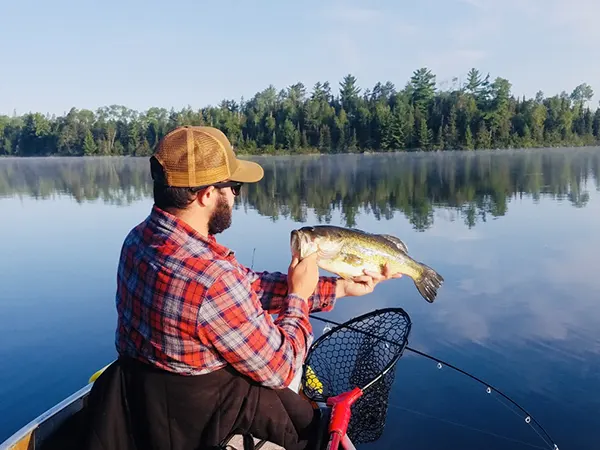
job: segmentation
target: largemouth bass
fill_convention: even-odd
[[[349,279],[363,275],[365,270],[382,273],[387,262],[391,273],[401,273],[411,278],[414,282],[417,289],[424,299],[430,303],[435,300],[438,290],[444,281],[443,277],[433,269],[409,256],[407,247],[402,240],[394,236],[383,234],[373,234],[360,230],[326,225],[302,227],[291,232],[290,241],[292,255],[301,259],[313,253],[318,252],[317,263],[320,268],[335,274],[345,279]]]

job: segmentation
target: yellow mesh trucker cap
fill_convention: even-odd
[[[163,182],[172,187],[195,187],[209,185],[227,180],[248,183],[256,182],[262,179],[264,174],[263,168],[257,163],[237,159],[230,142],[223,132],[216,128],[205,126],[181,126],[171,131],[161,139],[153,156],[162,167],[165,178]]]

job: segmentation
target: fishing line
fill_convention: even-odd
[[[554,450],[558,450],[558,447],[550,435],[538,421],[526,410],[508,396],[495,387],[479,378],[447,362],[418,350],[414,349],[409,346],[406,346],[406,350],[410,351],[438,363],[437,367],[440,369],[444,365],[468,377],[485,386],[487,394],[491,394],[494,391],[503,397],[515,406],[526,415],[525,422],[531,426],[547,445],[547,441],[532,426],[532,422],[537,425],[548,439],[553,447]],[[346,325],[327,319],[322,318],[311,314],[310,317],[317,320],[339,326],[344,326],[351,329],[353,327]],[[395,344],[395,343],[375,335],[371,335],[374,337],[388,343]],[[368,335],[372,334],[362,330],[355,330]],[[507,406],[500,402],[502,404],[509,409]]]
[[[428,418],[436,420],[455,426],[495,437],[501,439],[506,440],[517,443],[534,448],[541,449],[546,449],[544,447],[530,443],[506,436],[501,435],[496,433],[484,430],[474,427],[462,424],[445,419],[425,413],[408,408],[398,405],[390,403],[389,407],[402,410],[416,415],[420,415]],[[542,439],[545,443],[547,442],[543,439]]]
[[[521,416],[512,408],[508,405],[505,404],[500,398],[494,397],[493,396],[494,399],[504,406],[509,410],[514,413],[517,417],[521,418]],[[532,427],[531,427],[533,431],[537,434],[544,443],[550,447],[552,447],[552,442],[547,442],[546,438],[540,434],[540,433],[536,428]],[[527,423],[527,418],[526,421]]]

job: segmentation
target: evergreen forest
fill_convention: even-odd
[[[340,153],[493,149],[598,145],[600,141],[600,109],[589,106],[594,90],[586,83],[552,96],[539,92],[532,98],[513,96],[510,81],[500,77],[491,78],[473,67],[463,82],[453,82],[451,88],[441,89],[434,74],[426,67],[415,71],[401,90],[390,81],[379,82],[371,88],[361,88],[355,76],[348,74],[339,84],[337,91],[327,82],[317,82],[311,89],[299,82],[279,91],[272,84],[248,100],[224,100],[217,106],[205,106],[199,109],[189,107],[179,110],[156,107],[140,112],[121,105],[104,106],[95,111],[73,108],[63,116],[52,116],[38,112],[9,116],[0,114],[0,155],[27,156],[50,156],[115,155],[148,156],[163,135],[180,124],[216,126],[227,134],[239,154],[261,155],[265,154]]]

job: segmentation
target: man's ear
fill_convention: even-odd
[[[197,200],[201,206],[208,206],[213,202],[216,195],[215,187],[211,186],[206,187],[208,188],[202,190],[198,192],[197,196]]]

